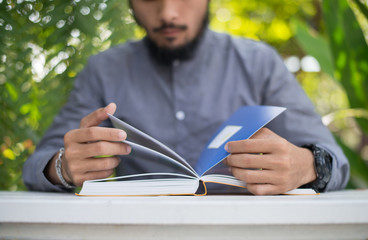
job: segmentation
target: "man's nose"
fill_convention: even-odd
[[[163,22],[171,22],[176,21],[179,16],[179,12],[180,6],[179,2],[182,0],[162,0],[161,3],[160,10],[159,8],[160,14],[159,12],[160,18],[160,20]]]

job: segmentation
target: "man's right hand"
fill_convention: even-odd
[[[113,114],[116,109],[116,105],[112,103],[104,108],[100,108],[83,118],[80,123],[80,128],[72,130],[66,133],[64,137],[64,143],[65,153],[62,159],[62,175],[67,182],[76,186],[81,186],[85,180],[89,180],[109,177],[120,163],[120,159],[116,155],[126,155],[130,153],[131,147],[121,142],[126,139],[126,133],[122,130],[111,128],[98,127],[98,125],[108,118],[108,113]],[[55,162],[58,154],[57,153],[48,165],[45,172],[48,178],[52,183],[57,184],[61,183],[56,173],[55,166]]]

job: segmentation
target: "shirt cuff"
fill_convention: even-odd
[[[341,190],[345,188],[350,175],[349,172],[349,168],[348,161],[343,153],[341,149],[336,150],[332,152],[329,147],[317,144],[318,147],[322,148],[329,153],[332,159],[332,163],[331,176],[330,180],[327,184],[325,190],[324,188],[324,192],[332,191]],[[341,157],[338,159],[337,155]],[[337,151],[339,154],[335,154]]]

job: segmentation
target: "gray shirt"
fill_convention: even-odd
[[[287,111],[266,126],[295,145],[316,144],[327,150],[333,158],[332,178],[325,190],[335,190],[344,188],[349,178],[349,165],[346,158],[334,140],[328,129],[322,124],[320,116],[316,114],[310,101],[292,74],[288,72],[282,60],[274,50],[264,43],[242,38],[237,38],[207,30],[204,35],[192,60],[180,62],[176,61],[170,66],[164,66],[157,63],[150,57],[148,50],[142,40],[128,43],[110,49],[90,58],[86,67],[79,75],[67,103],[61,110],[34,153],[25,163],[23,171],[23,178],[26,185],[30,190],[53,191],[62,191],[63,189],[50,183],[45,177],[43,171],[48,162],[63,144],[63,136],[68,131],[79,127],[80,120],[89,113],[112,102],[117,104],[116,116],[164,143],[186,159],[190,164],[194,165],[203,147],[218,127],[239,107],[247,105],[270,105],[287,107]],[[118,174],[170,170],[168,166],[153,162],[128,158],[124,158],[117,170]],[[103,126],[111,126],[111,122],[105,121]],[[223,171],[220,164],[214,171]]]

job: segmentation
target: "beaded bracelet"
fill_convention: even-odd
[[[61,166],[62,161],[62,157],[64,153],[64,149],[63,147],[59,149],[59,154],[56,160],[56,164],[55,165],[57,175],[62,184],[65,188],[70,189],[74,188],[75,187],[69,184],[68,184],[62,175]]]

